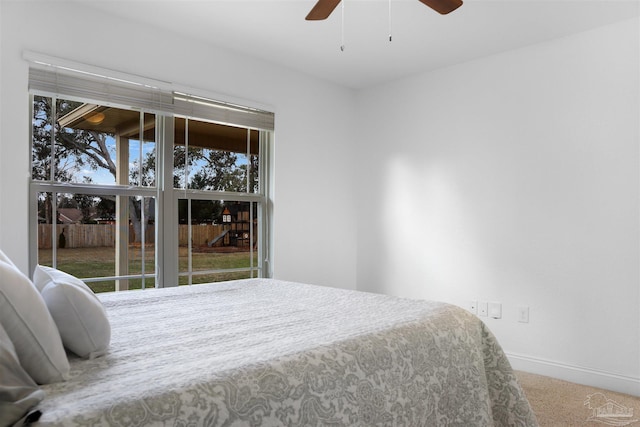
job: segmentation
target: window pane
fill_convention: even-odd
[[[82,194],[40,192],[38,196],[38,263],[57,268],[83,280],[96,292],[112,291],[117,289],[134,289],[144,287],[155,287],[155,207],[155,198],[148,198],[115,196],[98,196]],[[119,227],[116,205],[122,201],[127,207],[126,215],[121,214],[130,227]],[[130,275],[139,276],[143,273],[148,277],[113,280],[90,280]],[[117,262],[120,255],[126,262]],[[146,224],[144,234],[142,230],[142,222]]]
[[[259,154],[250,154],[249,159],[249,173],[248,192],[253,193],[259,193],[261,189],[260,190],[259,175]],[[258,137],[256,131],[256,140]]]
[[[38,96],[34,96],[33,101],[32,134],[32,178],[35,180],[51,180],[51,168],[52,122],[51,118],[52,114],[52,103],[51,98]]]
[[[57,100],[56,105],[55,149],[56,160],[55,164],[56,172],[56,180],[80,183],[115,184],[116,180],[116,131],[111,119],[107,120],[106,107],[63,100]],[[126,112],[132,114],[136,116],[136,112]]]
[[[115,235],[115,221],[101,218],[101,211],[105,203],[109,205],[109,198],[75,194],[56,194],[55,212],[56,222],[51,221],[54,215],[53,193],[39,193],[38,199],[39,211],[38,240],[38,263],[43,265],[52,266],[82,279],[94,277],[104,277],[115,276],[115,253],[114,249]],[[102,283],[99,290],[110,290]],[[109,218],[110,213],[104,215]]]
[[[179,273],[194,273],[192,283],[201,283],[209,281],[229,280],[233,277],[257,277],[258,260],[257,255],[257,204],[252,202],[225,202],[214,200],[191,200],[181,199],[179,203]],[[181,284],[188,283],[188,277],[180,280]],[[191,225],[187,220],[190,213]]]
[[[131,275],[144,275],[145,277],[138,279],[129,279],[129,289],[155,287],[155,250],[155,198],[149,197],[130,197],[130,209],[134,210],[134,214],[129,213],[129,243],[127,251],[128,259],[128,271],[121,271],[117,273],[120,275],[126,274]]]
[[[177,118],[175,122],[174,171],[174,187],[216,191],[247,192],[257,192],[259,137],[259,132],[247,129],[188,119]]]
[[[32,124],[33,139],[32,146],[32,176],[34,180],[52,180],[58,182],[87,183],[113,185],[113,184],[151,186],[155,186],[155,115],[117,108],[39,96],[34,96]],[[144,134],[141,139],[141,128]]]
[[[155,137],[156,131],[155,118],[155,114],[143,113],[144,121],[141,123],[143,131],[143,139],[141,144],[139,137],[140,133],[129,135],[129,163],[130,167],[129,178],[129,184],[135,186],[154,187],[156,180],[156,144]],[[142,180],[139,179],[142,175]]]

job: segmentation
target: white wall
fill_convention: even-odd
[[[358,248],[358,289],[418,298],[441,300],[461,305],[471,300],[496,301],[503,303],[503,319],[485,319],[518,368],[612,388],[640,395],[639,158],[639,23],[636,19],[573,36],[416,76],[362,92],[359,98],[361,132],[366,133],[360,150],[367,155],[361,175]],[[517,305],[530,306],[530,323],[517,323]]]
[[[23,50],[30,51],[200,89],[203,94],[216,93],[274,107],[276,115],[275,169],[274,270],[277,278],[355,289],[355,268],[356,229],[352,188],[350,138],[355,97],[351,91],[267,63],[242,56],[172,34],[169,29],[141,28],[136,24],[106,15],[78,2],[24,2],[2,1],[0,5],[2,49],[2,66],[0,132],[0,246],[23,270],[27,268],[27,206],[29,167],[27,64],[22,58]],[[338,242],[326,239],[327,223],[331,210],[337,207],[344,213],[344,227]]]

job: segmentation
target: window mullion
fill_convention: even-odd
[[[145,254],[146,246],[146,231],[147,225],[145,212],[146,200],[145,196],[141,196],[140,214],[141,244],[140,250],[141,264],[141,288],[145,289],[145,264],[146,252]],[[143,156],[144,134],[144,130],[145,126],[144,119],[145,114],[144,110],[140,112],[139,127],[139,131],[140,139],[139,137],[138,166],[138,171],[139,179],[138,186],[143,187]]]
[[[250,148],[251,140],[251,130],[247,128],[247,135],[246,156],[247,160],[246,175],[246,192],[249,193],[251,192],[250,183],[251,171],[252,173],[251,152]]]
[[[56,144],[57,129],[56,124],[57,108],[57,100],[54,96],[51,100],[51,125],[50,123],[52,129],[51,134],[51,160],[49,174],[51,183],[56,181],[55,177],[56,153],[57,149]]]
[[[191,238],[192,234],[192,222],[191,218],[192,214],[192,201],[187,199],[187,222],[188,226],[187,241],[188,269],[187,267],[188,273],[188,285],[192,285],[192,274],[193,270],[192,253],[192,249],[193,239]]]
[[[57,129],[56,123],[57,121],[57,98],[53,97],[51,100],[51,158],[50,169],[50,182],[56,182],[56,153],[57,149],[56,145]],[[52,234],[51,238],[52,250],[52,264],[53,268],[57,268],[57,225],[58,221],[57,210],[57,192],[53,191],[51,195]]]
[[[184,188],[186,191],[189,187],[188,184],[190,171],[189,162],[190,164],[189,153],[189,120],[187,117],[185,120],[185,146],[184,144],[185,155],[184,162],[185,160],[184,171]]]
[[[158,140],[158,151],[162,153],[162,158],[155,163],[163,170],[158,174],[162,181],[159,186],[160,198],[158,202],[161,208],[158,210],[162,213],[161,221],[157,226],[157,231],[160,235],[156,239],[158,251],[161,255],[161,260],[157,260],[157,276],[156,281],[160,287],[178,286],[179,258],[179,251],[178,244],[179,236],[177,227],[178,221],[178,192],[173,188],[174,184],[173,180],[175,120],[173,116],[164,115],[160,117],[160,133]]]

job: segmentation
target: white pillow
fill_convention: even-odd
[[[33,273],[33,283],[40,293],[44,288],[52,279],[51,275],[46,271],[51,267],[40,266],[42,265],[37,265]]]
[[[6,332],[0,324],[0,426],[12,425],[23,417],[35,406],[44,398],[44,392],[40,390],[34,381],[23,368],[20,364],[13,345]]]
[[[0,260],[0,323],[13,343],[19,360],[22,366],[37,383],[44,384],[60,381],[67,379],[70,367],[62,343],[58,330],[49,312],[43,299],[31,281],[13,265]]]
[[[103,305],[90,288],[82,281],[67,273],[45,266],[37,266],[34,272],[34,279],[40,283],[41,294],[58,328],[63,343],[66,348],[81,357],[92,358],[102,355],[106,352],[109,345],[111,334],[111,328]]]

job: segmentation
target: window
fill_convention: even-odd
[[[178,243],[180,284],[188,284],[256,277],[260,276],[260,263],[263,237],[262,228],[258,219],[262,217],[263,200],[260,176],[260,152],[265,143],[266,134],[250,129],[185,118],[175,118],[173,186],[177,189],[179,238]]]
[[[267,225],[268,149],[272,139],[273,115],[263,111],[129,82],[118,75],[116,79],[92,73],[69,71],[68,67],[34,66],[30,71],[30,89],[32,101],[32,168],[30,222],[30,268],[38,263],[55,267],[81,278],[96,292],[191,284],[265,276],[268,256]]]
[[[32,140],[32,187],[37,228],[33,244],[37,246],[37,263],[59,268],[85,280],[96,291],[108,291],[155,286],[155,203],[157,196],[155,185],[155,167],[149,165],[149,159],[155,158],[155,115],[141,112],[36,95],[33,99]]]

